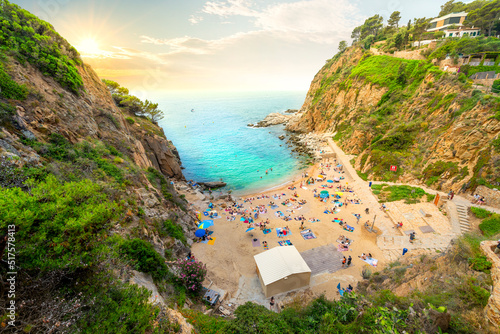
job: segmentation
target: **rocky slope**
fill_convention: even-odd
[[[161,129],[157,128],[156,134],[137,123],[132,125],[125,121],[125,116],[116,106],[108,90],[91,68],[87,65],[79,66],[78,70],[83,80],[85,92],[78,96],[64,89],[51,78],[43,75],[30,64],[23,66],[17,61],[11,58],[9,71],[15,81],[26,85],[37,94],[32,94],[24,101],[15,101],[16,112],[14,116],[16,131],[6,131],[16,133],[30,139],[46,140],[51,133],[57,133],[62,135],[74,144],[86,138],[98,139],[113,146],[133,160],[136,165],[142,168],[154,167],[162,172],[166,176],[178,179],[183,178],[178,155],[176,149],[164,136]]]
[[[347,153],[358,155],[355,164],[357,169],[364,176],[380,180],[422,183],[444,190],[474,189],[479,183],[494,187],[500,183],[499,155],[500,107],[499,97],[484,94],[471,88],[471,84],[462,78],[442,72],[425,61],[407,60],[386,56],[374,56],[368,51],[353,47],[331,59],[315,76],[302,108],[303,115],[298,121],[289,121],[287,130],[298,132],[336,132],[335,139]],[[389,172],[390,165],[398,165],[398,172]]]

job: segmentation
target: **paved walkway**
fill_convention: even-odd
[[[318,247],[302,252],[301,254],[304,260],[307,264],[311,270],[311,275],[314,276],[319,274],[328,273],[332,273],[341,269],[342,269],[341,262],[345,252],[338,252],[337,248],[334,244],[330,244],[324,246]]]
[[[374,184],[405,185],[419,187],[428,193],[433,194],[439,194],[445,203],[451,226],[451,231],[445,235],[435,234],[419,238],[412,243],[408,242],[410,237],[395,233],[394,228],[394,224],[389,216],[380,209],[380,203],[368,186],[368,182],[361,179],[350,162],[351,158],[342,151],[331,138],[328,138],[328,144],[332,151],[336,153],[337,159],[344,167],[344,171],[349,175],[352,180],[352,184],[350,184],[358,195],[370,207],[371,214],[376,215],[375,228],[383,232],[377,236],[377,244],[389,260],[394,261],[401,256],[403,247],[409,250],[436,251],[445,251],[448,247],[451,240],[462,233],[468,232],[470,228],[468,221],[468,208],[472,206],[476,207],[480,207],[495,213],[500,213],[500,209],[484,206],[479,206],[472,203],[464,197],[459,195],[455,195],[452,201],[447,199],[447,193],[439,191],[420,185],[390,182],[372,181]]]

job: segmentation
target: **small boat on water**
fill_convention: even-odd
[[[191,109],[191,112],[194,112],[194,109]]]

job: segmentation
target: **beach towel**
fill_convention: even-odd
[[[255,247],[260,247],[260,240],[255,238],[253,239],[252,240],[252,246]]]
[[[342,222],[342,219],[335,218],[334,217],[333,222],[337,222],[338,223]]]
[[[338,246],[338,251],[340,252],[344,251],[348,251],[350,249],[348,247],[346,248],[341,247],[340,243]]]
[[[208,241],[208,245],[214,245],[216,238],[217,237],[213,237],[211,238],[213,239]]]
[[[300,233],[301,235],[305,240],[316,239],[316,237],[312,231],[310,230],[312,229],[308,229],[301,232]]]
[[[354,232],[354,227],[350,226],[346,224],[345,224],[342,226],[344,230],[350,232]]]
[[[375,267],[377,266],[378,262],[378,260],[373,258],[364,260],[360,258],[363,261]]]
[[[341,284],[339,283],[337,286],[338,291],[341,296],[343,296],[344,292],[344,289],[341,288]]]
[[[272,204],[271,209],[275,209],[274,210],[280,207],[277,205],[273,205]]]
[[[273,230],[271,229],[264,229],[263,232],[264,234],[268,234]]]
[[[209,214],[207,212],[203,212],[204,216],[208,216]]]
[[[276,228],[277,235],[279,238],[280,234],[280,232],[284,232],[281,235],[283,236],[287,236],[292,234],[291,231],[287,231],[283,228]]]
[[[278,241],[278,244],[281,246],[288,246],[293,245],[290,240],[284,240],[282,241]]]

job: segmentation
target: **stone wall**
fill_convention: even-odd
[[[493,284],[493,289],[487,305],[484,310],[487,318],[493,326],[500,327],[500,257],[492,251],[497,244],[497,241],[482,241],[481,244],[481,249],[487,257],[493,264],[491,271],[491,273]]]
[[[500,208],[500,192],[499,190],[491,189],[487,187],[481,185],[476,188],[475,194],[479,194],[480,196],[484,196],[485,200],[485,205],[497,208]],[[472,195],[469,199],[473,199]]]

